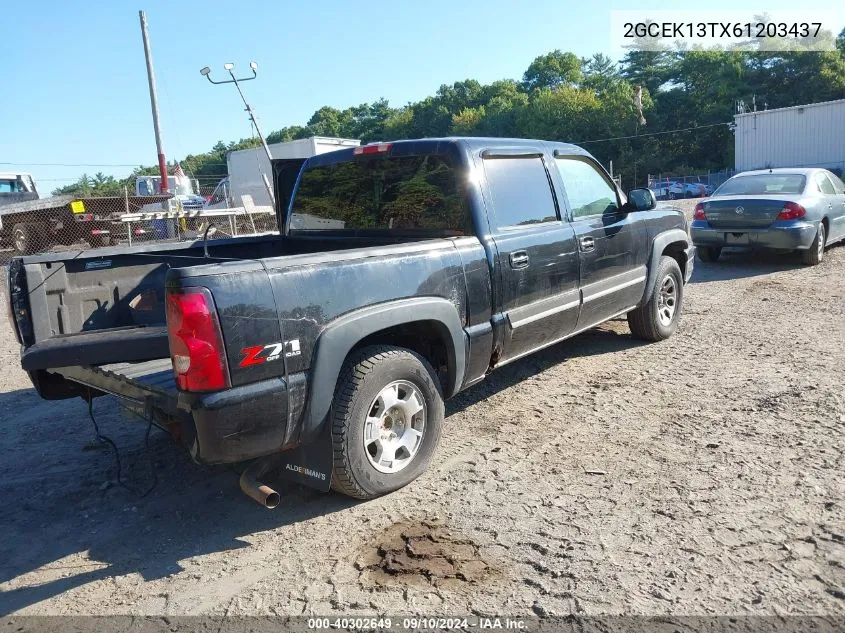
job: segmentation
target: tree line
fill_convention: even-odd
[[[505,79],[486,84],[470,79],[439,87],[435,94],[401,107],[392,107],[385,98],[341,110],[327,105],[317,110],[305,125],[293,125],[268,134],[270,144],[318,135],[360,139],[365,142],[457,135],[536,138],[580,143],[607,166],[611,160],[626,187],[645,184],[647,173],[694,174],[733,166],[734,140],[730,125],[740,101],[750,108],[767,109],[845,98],[845,28],[832,51],[690,50],[629,50],[618,64],[600,52],[585,59],[559,49],[535,58],[520,80]],[[212,185],[226,175],[226,153],[260,145],[258,139],[252,138],[226,143],[219,141],[206,153],[186,156],[180,163],[185,172],[199,178],[202,185]],[[101,174],[83,175],[77,183],[55,190],[53,194],[98,195],[122,195],[124,185],[133,191],[136,174],[157,174],[157,166],[139,167],[124,180]]]

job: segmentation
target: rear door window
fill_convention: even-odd
[[[845,183],[836,175],[831,173],[829,176],[838,194],[845,194]]]
[[[524,227],[558,220],[557,210],[546,168],[540,156],[521,156],[517,157],[503,156],[485,157],[483,163],[496,221],[499,227]]]
[[[818,172],[815,176],[816,182],[821,192],[825,195],[836,195],[836,190],[831,180],[822,172]]]

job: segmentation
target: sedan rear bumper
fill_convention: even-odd
[[[802,250],[810,248],[815,238],[817,227],[816,223],[804,222],[776,222],[766,229],[742,229],[726,230],[722,228],[713,228],[705,221],[696,220],[691,224],[690,232],[693,243],[698,247],[744,246],[771,249]]]

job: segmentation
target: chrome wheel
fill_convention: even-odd
[[[410,464],[421,446],[425,429],[426,411],[425,402],[421,392],[416,386],[407,381],[394,381],[382,389],[370,405],[364,425],[364,448],[371,465],[381,473],[397,473]]]
[[[675,279],[672,275],[667,275],[662,281],[659,292],[657,309],[658,313],[658,319],[663,326],[669,326],[672,322],[677,308],[678,296],[677,285]]]

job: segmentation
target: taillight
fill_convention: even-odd
[[[393,145],[390,143],[380,143],[376,144],[373,144],[355,147],[353,151],[353,155],[366,155],[384,153],[388,152]]]
[[[806,213],[805,209],[802,205],[792,202],[786,202],[783,209],[781,210],[776,219],[779,220],[787,220],[798,219],[804,217]]]
[[[186,288],[178,291],[168,291],[166,301],[166,311],[170,350],[173,368],[178,388],[185,391],[200,392],[223,389],[231,385],[222,334],[215,307],[211,294],[207,288]]]
[[[695,220],[706,220],[707,219],[704,211],[704,207],[702,203],[697,203],[694,209],[694,216],[693,216]]]

